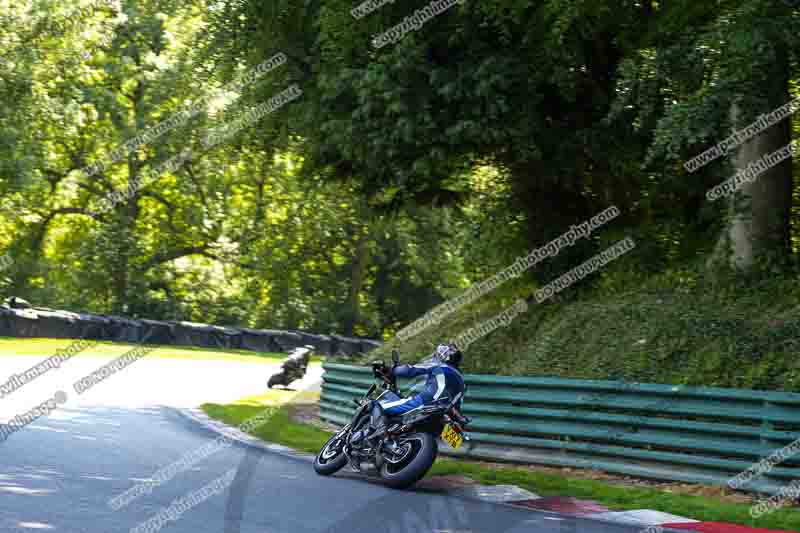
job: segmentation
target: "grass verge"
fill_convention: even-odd
[[[463,475],[485,484],[511,484],[524,488],[543,496],[565,496],[594,500],[614,510],[652,509],[705,521],[726,522],[762,528],[792,531],[800,531],[800,511],[797,507],[781,509],[754,520],[749,513],[749,505],[726,502],[710,497],[676,494],[655,489],[620,487],[597,481],[571,478],[532,471],[524,467],[511,465],[491,468],[472,462],[446,458],[439,458],[431,471],[430,475],[443,475],[452,474]],[[292,392],[272,391],[262,397],[251,397],[230,405],[204,404],[201,408],[210,416],[231,425],[237,425],[260,412],[267,405],[282,405],[268,422],[251,433],[255,436],[269,442],[280,444],[311,453],[316,453],[332,434],[314,426],[295,422],[290,417],[288,401],[292,398]]]
[[[291,420],[288,409],[289,402],[315,402],[318,398],[320,393],[301,392],[279,389],[273,389],[261,395],[246,397],[231,404],[202,404],[201,409],[211,417],[232,426],[237,426],[269,407],[282,406],[274,412],[267,422],[254,429],[251,434],[265,441],[284,445],[310,453],[316,453],[325,443],[331,434],[312,425],[300,424]]]

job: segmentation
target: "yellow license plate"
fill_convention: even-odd
[[[443,440],[453,448],[458,449],[461,445],[463,441],[463,437],[453,429],[451,425],[447,424],[444,429],[441,435],[442,440]]]

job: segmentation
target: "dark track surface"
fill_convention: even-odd
[[[513,533],[530,532],[633,533],[642,528],[564,517],[416,491],[398,492],[368,481],[347,476],[318,477],[306,460],[235,445],[223,448],[115,512],[107,502],[178,459],[212,441],[215,435],[166,408],[62,407],[57,416],[41,419],[0,444],[0,532],[108,533],[128,532],[171,504],[228,473],[237,472],[230,485],[165,523],[160,530],[169,533],[303,533],[388,532]]]

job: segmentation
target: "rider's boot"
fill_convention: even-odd
[[[382,431],[385,426],[384,416],[379,406],[376,402],[372,409],[370,417],[370,423],[363,429],[353,434],[351,442],[355,445],[358,445],[363,442],[371,443],[372,437],[376,435],[377,432]]]

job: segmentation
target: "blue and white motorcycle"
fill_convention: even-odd
[[[353,400],[358,407],[352,421],[331,437],[315,458],[314,469],[320,475],[332,475],[348,464],[355,471],[382,478],[390,487],[400,489],[408,488],[424,477],[433,464],[438,453],[437,436],[456,450],[470,440],[464,429],[471,420],[462,415],[458,408],[463,393],[459,393],[455,398],[441,398],[435,404],[421,406],[398,416],[388,418],[385,433],[376,439],[359,439],[369,425],[371,400],[380,400],[391,393],[401,397],[395,378],[380,372],[383,363],[373,364],[373,372],[377,380],[383,383],[374,383],[362,398]],[[399,354],[393,350],[391,359],[395,368],[399,363]]]

